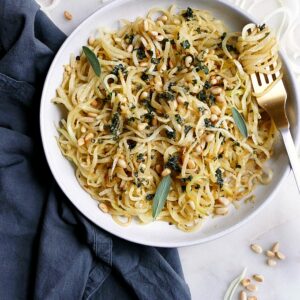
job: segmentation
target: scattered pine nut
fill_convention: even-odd
[[[98,106],[98,104],[97,100],[93,100],[91,103],[91,106],[96,107]]]
[[[94,138],[94,134],[92,133],[88,133],[85,138],[85,141],[89,141],[90,139]]]
[[[164,36],[162,35],[157,35],[156,38],[157,41],[163,41],[164,40]]]
[[[284,260],[285,258],[285,256],[282,252],[278,251],[276,253],[276,257],[281,260]]]
[[[239,295],[239,300],[247,300],[247,295],[245,291],[241,291]]]
[[[80,131],[83,133],[85,133],[87,131],[86,127],[82,126],[81,127]]]
[[[64,15],[65,19],[70,20],[68,21],[72,20],[73,17],[71,13],[67,11],[64,11]]]
[[[144,99],[148,97],[149,95],[149,93],[145,91],[141,93],[140,98],[140,99]]]
[[[220,87],[212,87],[211,89],[211,93],[214,95],[220,95],[223,91],[224,90]]]
[[[246,289],[251,292],[256,292],[258,290],[257,286],[253,284],[250,284],[246,286]]]
[[[92,46],[94,44],[95,40],[93,37],[89,37],[88,42],[88,44]]]
[[[228,212],[228,208],[226,207],[218,207],[217,209],[216,207],[214,211],[216,215],[226,215]]]
[[[207,143],[208,142],[212,142],[214,139],[214,134],[210,134],[206,135],[205,139]]]
[[[161,174],[163,177],[167,176],[171,174],[171,170],[169,168],[165,168],[162,172]]]
[[[252,295],[253,296],[249,296],[248,295],[247,300],[257,300],[257,297]]]
[[[272,246],[271,250],[275,253],[279,251],[279,242],[277,242]]]
[[[250,246],[253,251],[258,254],[261,254],[262,252],[263,251],[261,246],[257,244],[251,244],[251,246]]]
[[[83,138],[79,138],[78,141],[78,146],[81,146],[85,144],[85,142]]]
[[[127,48],[127,52],[131,53],[133,50],[133,46],[131,43]]]
[[[251,282],[252,281],[248,278],[244,278],[241,282],[241,284],[243,287],[247,287]]]
[[[259,274],[255,274],[252,276],[255,281],[259,282],[263,282],[264,280],[264,276]]]
[[[214,122],[215,122],[219,119],[217,115],[216,114],[212,114],[210,118],[211,121]]]
[[[98,207],[101,208],[99,209],[103,211],[101,212],[107,213],[108,212],[108,208],[106,204],[102,203],[100,203]]]
[[[188,164],[188,168],[191,169],[195,168],[196,166],[195,162],[193,160],[189,160],[187,166]]]
[[[117,165],[124,169],[126,169],[127,165],[124,159],[119,159],[117,164],[119,164]]]
[[[273,251],[269,250],[266,251],[266,256],[272,258],[276,257],[275,256],[275,253]]]
[[[143,131],[148,125],[147,123],[139,123],[141,124],[137,124],[139,125],[137,126],[139,131]]]
[[[277,262],[273,259],[268,258],[270,259],[267,260],[267,264],[271,267],[272,267],[276,266]]]

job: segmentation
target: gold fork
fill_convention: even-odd
[[[276,74],[268,74],[268,75],[260,73],[254,73],[250,76],[251,78],[253,89],[255,93],[259,94],[265,91],[267,88],[271,88],[265,93],[264,92],[263,96],[257,97],[257,101],[260,106],[267,112],[274,121],[277,128],[281,133],[294,174],[299,192],[300,190],[300,163],[292,137],[289,128],[290,126],[287,118],[286,113],[285,107],[287,98],[287,94],[282,80],[278,80],[273,87],[269,87],[280,75],[279,70]],[[276,65],[271,66],[272,71],[275,69]]]

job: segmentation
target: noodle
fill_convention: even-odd
[[[183,231],[196,230],[207,216],[227,213],[225,202],[232,203],[250,194],[258,183],[266,184],[271,180],[272,172],[264,169],[264,162],[271,157],[276,128],[271,119],[259,108],[251,88],[250,73],[263,72],[269,75],[279,72],[281,65],[278,58],[276,41],[265,26],[260,28],[253,24],[248,25],[239,33],[227,33],[223,24],[206,11],[193,9],[177,12],[173,5],[170,9],[152,9],[145,19],[139,17],[133,22],[125,22],[123,27],[113,33],[101,30],[98,38],[89,41],[89,47],[97,56],[101,65],[101,76],[97,77],[84,54],[71,58],[70,65],[65,66],[63,81],[53,102],[64,105],[68,113],[60,124],[58,143],[62,153],[76,166],[76,177],[83,188],[99,203],[102,210],[110,214],[119,225],[127,226],[134,218],[143,224],[152,222],[152,200],[165,168],[170,168],[172,181],[165,206],[157,218],[175,225]],[[232,115],[232,106],[245,118],[249,136],[245,138],[239,130]],[[277,67],[273,70],[261,67],[277,61]]]

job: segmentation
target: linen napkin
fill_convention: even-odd
[[[42,85],[52,59],[65,37],[39,9],[38,5],[33,0],[0,0],[0,299],[151,299],[190,299],[189,289],[184,280],[177,250],[147,247],[127,242],[109,234],[94,225],[83,216],[62,193],[54,181],[45,160],[41,144],[39,129],[39,108]]]

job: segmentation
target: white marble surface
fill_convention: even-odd
[[[259,299],[272,300],[300,300],[300,199],[292,173],[291,173],[278,194],[270,204],[254,218],[241,228],[231,234],[207,244],[179,249],[184,273],[190,288],[193,300],[214,300],[223,299],[223,295],[232,279],[240,273],[244,267],[248,267],[248,274],[259,273],[265,275],[265,282],[259,285],[259,289],[256,294]],[[262,20],[275,9],[279,9],[275,17],[270,21],[278,29],[284,18],[283,10],[287,15],[282,36],[286,46],[284,50],[289,54],[290,58],[295,63],[295,71],[300,75],[300,64],[298,60],[300,56],[299,38],[293,45],[288,44],[288,37],[285,33],[285,29],[294,30],[296,38],[300,28],[299,19],[300,15],[298,7],[300,4],[299,0],[282,1],[274,0],[231,0],[237,5],[248,10],[258,18]],[[81,1],[67,0],[61,1],[53,0],[58,3],[53,9],[46,11],[59,28],[68,34],[83,20],[102,5],[102,0],[89,0]],[[286,260],[278,262],[277,266],[273,268],[266,266],[266,256],[254,254],[248,246],[255,241],[267,249],[274,241],[279,241],[283,252],[286,256]],[[73,16],[73,21],[66,21],[63,15],[64,10],[71,12]],[[52,0],[38,0],[49,5]],[[280,7],[288,7],[288,12]]]

